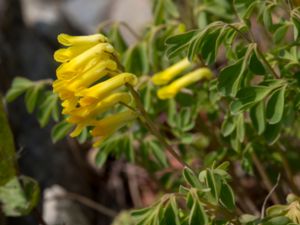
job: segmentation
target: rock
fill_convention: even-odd
[[[89,225],[87,220],[78,205],[72,201],[68,199],[63,197],[66,193],[64,189],[61,186],[55,185],[48,188],[44,190],[44,199],[43,208],[44,210],[43,217],[47,225],[59,225],[63,224],[82,225]]]

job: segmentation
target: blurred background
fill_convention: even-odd
[[[38,217],[43,216],[48,225],[60,224],[81,225],[109,225],[119,212],[134,207],[140,207],[154,200],[156,187],[148,177],[147,173],[141,169],[128,164],[122,160],[110,159],[106,166],[100,169],[95,167],[89,158],[91,153],[87,151],[91,146],[82,146],[70,138],[53,145],[50,138],[51,124],[45,128],[41,129],[34,115],[29,115],[26,111],[23,99],[19,99],[13,103],[9,104],[7,109],[17,148],[20,173],[34,178],[40,183],[42,190],[41,195],[43,199],[36,214],[21,218],[10,218],[0,219],[0,223],[9,225],[18,224],[38,224]],[[32,80],[54,78],[57,65],[53,59],[53,52],[59,48],[56,37],[59,33],[66,33],[76,35],[94,33],[101,22],[109,20],[125,22],[138,32],[151,20],[151,6],[149,0],[0,0],[0,92],[4,96],[15,76],[22,76]],[[125,38],[129,43],[133,41],[130,36],[124,31]]]

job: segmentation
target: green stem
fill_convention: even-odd
[[[129,84],[126,84],[127,88],[128,88],[132,95],[135,100],[137,108],[140,114],[140,118],[145,125],[154,136],[156,136],[159,141],[164,145],[166,149],[182,166],[187,167],[190,169],[192,169],[188,164],[181,159],[180,155],[178,155],[176,151],[172,148],[172,146],[168,144],[166,140],[161,134],[159,131],[159,130],[153,122],[146,111],[140,99],[139,93]]]

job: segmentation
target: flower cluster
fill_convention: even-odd
[[[156,74],[152,77],[152,82],[156,85],[167,85],[162,87],[158,90],[157,94],[160,99],[167,99],[175,97],[180,90],[200,80],[205,78],[210,79],[213,75],[210,69],[206,68],[203,68],[197,69],[186,74],[177,79],[178,80],[172,81],[176,76],[177,77],[178,76],[184,71],[192,67],[192,63],[189,62],[188,59],[184,59],[162,71]],[[168,84],[171,80],[172,82]]]
[[[58,39],[59,43],[67,47],[56,51],[53,58],[61,64],[56,71],[57,79],[53,84],[53,89],[58,95],[62,102],[63,109],[62,113],[68,116],[67,121],[77,126],[70,135],[74,137],[79,135],[85,127],[89,128],[92,135],[96,140],[95,146],[97,145],[108,136],[117,130],[136,118],[137,114],[131,110],[127,110],[105,117],[103,114],[112,109],[116,104],[121,103],[127,104],[131,102],[131,94],[119,91],[125,84],[136,85],[137,81],[137,77],[133,74],[129,73],[122,73],[118,64],[118,54],[105,36],[99,34],[84,36],[72,36],[65,34],[59,34]]]

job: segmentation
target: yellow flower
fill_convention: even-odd
[[[110,44],[106,43],[100,43],[90,48],[77,56],[68,62],[67,62],[63,64],[59,67],[58,68],[56,72],[58,78],[61,79],[70,79],[79,74],[80,73],[84,72],[89,68],[100,62],[102,60],[109,58],[109,55],[106,53],[113,53],[114,49]]]
[[[77,91],[81,90],[82,88],[86,88],[95,82],[107,75],[112,75],[112,72],[117,69],[117,63],[112,60],[109,59],[101,61],[93,67],[82,74],[77,78],[71,81],[68,87],[69,90],[74,92]]]
[[[152,82],[156,85],[163,85],[169,83],[173,78],[177,76],[183,71],[191,66],[192,64],[186,58],[169,67],[163,71],[156,74],[152,77]]]
[[[98,139],[98,143],[117,130],[136,118],[137,114],[131,110],[104,117],[104,113],[108,114],[109,110],[119,103],[130,104],[132,98],[130,94],[125,92],[117,92],[120,88],[126,84],[135,85],[137,82],[137,77],[133,74],[120,72],[117,53],[106,37],[100,34],[85,36],[73,36],[62,34],[58,36],[58,41],[62,44],[68,47],[56,51],[54,55],[55,60],[62,63],[58,68],[56,72],[57,80],[53,82],[53,91],[57,93],[62,102],[63,112],[67,117],[67,122],[74,124],[75,128],[69,136],[75,137],[78,136],[84,128],[92,129],[92,136]]]
[[[121,112],[111,116],[105,118],[99,121],[97,121],[95,128],[91,131],[92,136],[96,137],[99,139],[98,140],[95,144],[95,145],[99,145],[102,141],[113,133],[127,124],[137,118],[138,114],[130,110],[126,110],[128,111]]]
[[[200,80],[206,78],[208,79],[212,77],[213,74],[212,73],[208,68],[201,68],[187,74],[173,82],[167,86],[163,87],[160,89],[159,89],[157,93],[159,98],[161,99],[165,99],[172,98],[183,88],[187,87],[187,86]]]
[[[100,101],[96,104],[90,105],[85,107],[81,107],[77,109],[72,111],[72,115],[68,120],[69,122],[76,123],[80,122],[80,120],[84,120],[84,118],[87,118],[94,117],[103,113],[107,111],[115,105],[119,103],[123,103],[128,104],[130,103],[132,99],[131,95],[125,92],[118,92],[112,94]]]
[[[124,73],[117,75],[107,80],[97,84],[87,89],[80,91],[77,95],[83,97],[79,100],[80,105],[84,106],[92,104],[102,99],[108,95],[113,91],[118,88],[128,83],[132,85],[136,85],[137,83],[137,79],[135,75],[133,74],[127,73]]]
[[[93,44],[85,44],[87,45],[74,46],[68,47],[70,48],[65,48],[57,50],[54,54],[54,59],[58,62],[66,62],[70,60],[79,55],[88,49],[94,46]]]
[[[79,135],[84,127],[91,126],[95,126],[96,123],[97,125],[97,116],[101,115],[102,113],[106,112],[117,104],[119,103],[123,103],[127,104],[131,102],[132,98],[131,95],[125,92],[118,92],[112,94],[100,101],[95,104],[92,104],[88,106],[84,107],[76,108],[72,108],[72,110],[69,110],[68,113],[71,116],[66,120],[70,123],[77,124],[76,128],[75,129],[70,135],[71,137],[75,137]],[[66,110],[67,108],[63,109]]]
[[[58,42],[63,45],[65,46],[80,45],[90,44],[94,44],[102,42],[107,42],[108,40],[105,36],[101,34],[97,34],[84,36],[73,36],[65,34],[61,34],[59,35],[58,36]]]

